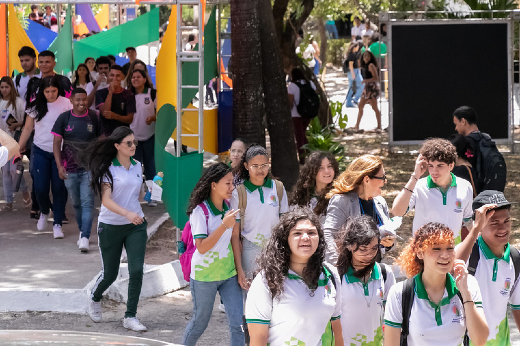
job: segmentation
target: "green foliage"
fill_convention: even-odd
[[[514,10],[518,8],[518,4],[516,0],[490,0],[484,1],[480,0],[463,0],[472,10]],[[507,13],[474,13],[471,17],[482,18],[500,18],[507,17],[510,15]]]
[[[341,164],[345,159],[345,147],[341,143],[336,141],[337,136],[335,134],[333,125],[322,126],[317,116],[311,121],[306,133],[308,143],[301,147],[309,152],[318,151],[328,151],[334,154],[337,161]]]
[[[329,39],[327,42],[327,62],[331,62],[335,66],[342,66],[343,61],[348,47],[348,43],[352,40],[350,38],[348,39]]]
[[[342,115],[342,111],[343,103],[338,101],[334,102],[330,101],[329,105],[333,119],[337,118],[337,124],[339,128],[343,130],[347,127],[348,117],[347,113],[343,114]]]

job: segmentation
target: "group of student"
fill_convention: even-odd
[[[232,345],[423,345],[470,345],[510,345],[507,310],[510,303],[516,323],[520,325],[520,291],[516,287],[520,265],[520,253],[508,243],[511,230],[510,203],[501,191],[487,189],[482,183],[474,199],[472,183],[451,173],[457,162],[457,148],[448,140],[436,138],[424,141],[412,173],[390,208],[381,194],[387,178],[382,160],[374,155],[364,155],[353,160],[341,175],[335,157],[327,152],[313,152],[307,157],[294,190],[288,194],[282,184],[271,176],[268,153],[263,147],[237,139],[231,144],[231,164],[218,163],[210,166],[200,179],[192,193],[188,210],[195,249],[192,260],[190,282],[193,304],[193,315],[184,332],[183,345],[195,345],[209,323],[215,298],[218,291],[228,318]],[[391,266],[380,263],[385,253],[393,247],[398,235],[401,217],[411,209],[415,210],[412,237],[396,261],[409,278],[397,284]],[[455,112],[454,121],[461,134],[477,125],[464,107]]]

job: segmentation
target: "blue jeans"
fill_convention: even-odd
[[[193,316],[191,320],[188,324],[184,333],[182,344],[188,346],[196,345],[196,343],[207,327],[212,313],[217,291],[218,291],[224,304],[231,333],[230,346],[243,346],[245,343],[245,337],[242,328],[243,304],[242,295],[242,291],[238,283],[237,276],[222,281],[204,282],[190,279],[190,286],[194,308],[193,311]]]
[[[134,157],[137,160],[141,162],[144,168],[144,174],[147,180],[153,180],[156,174],[154,153],[155,139],[155,135],[152,135],[148,140],[144,141],[138,141],[138,145],[137,145]]]
[[[91,181],[91,176],[90,172],[86,171],[85,172],[75,173],[68,173],[68,176],[64,183],[73,202],[77,224],[81,233],[81,237],[90,238],[91,230],[93,221],[94,205],[94,199],[95,195],[93,190],[90,185]]]
[[[49,190],[52,191],[53,200],[52,204],[54,216],[54,225],[62,225],[62,222],[65,209],[66,197],[66,188],[64,182],[59,176],[53,153],[45,151],[33,144],[32,151],[33,159],[32,166],[35,194],[42,214],[49,214],[51,206],[51,202],[49,196]]]
[[[315,62],[315,65],[313,71],[316,77],[317,76],[318,76],[320,72],[320,66],[321,68],[320,64],[316,58],[314,58]]]
[[[338,39],[338,32],[337,28],[335,24],[325,24],[326,32],[327,30],[327,35],[329,39]]]
[[[352,88],[353,87],[349,87],[348,93],[346,99],[346,105],[347,107],[351,107],[353,106],[352,101],[358,102],[363,92],[364,86],[364,84],[362,84],[362,79],[361,75],[360,70],[356,68],[354,71],[355,75],[355,79],[352,79],[352,73],[348,70],[347,75],[349,81],[349,85],[352,86],[353,81],[355,80],[356,85],[357,89],[355,94],[353,93]]]

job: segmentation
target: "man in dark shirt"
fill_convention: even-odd
[[[134,47],[127,47],[126,50],[127,57],[129,58],[129,62],[124,65],[123,66],[123,74],[126,76],[132,63],[136,60],[137,55],[136,50]]]
[[[54,134],[53,151],[60,178],[63,179],[68,192],[73,200],[76,218],[80,233],[78,244],[80,251],[85,252],[89,251],[89,242],[94,214],[94,192],[90,185],[91,181],[90,173],[83,166],[78,156],[79,153],[85,150],[88,144],[100,136],[101,130],[99,118],[96,112],[87,108],[88,103],[86,90],[77,88],[72,91],[70,100],[73,106],[73,110],[62,113],[57,119],[51,132]]]
[[[136,110],[135,97],[131,92],[121,87],[121,82],[124,77],[121,66],[117,65],[112,65],[110,69],[108,80],[110,80],[109,88],[96,91],[96,107],[99,111],[101,116],[101,123],[104,130],[104,135],[109,136],[118,126],[128,126],[132,123],[134,114]]]

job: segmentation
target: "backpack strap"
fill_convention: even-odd
[[[463,346],[470,346],[469,339],[467,328],[466,328],[463,340]],[[464,309],[464,301],[460,292],[457,292],[457,296],[458,296],[462,304],[462,308]]]
[[[203,211],[206,219],[206,226],[209,227],[209,223],[208,225],[209,219],[209,211],[206,206],[204,202],[203,202],[200,204],[199,205]]]
[[[407,339],[409,332],[409,324],[412,306],[413,305],[415,284],[415,278],[413,277],[407,279],[404,283],[402,294],[402,312],[403,320],[401,326],[400,346],[407,346]]]
[[[244,184],[239,184],[236,188],[238,196],[238,207],[240,210],[240,232],[242,232],[244,227],[244,223],[245,211],[247,204],[247,193]]]
[[[383,279],[383,282],[386,283],[387,276],[387,272],[386,267],[383,263],[379,263],[379,265]]]
[[[279,204],[279,214],[280,214],[283,196],[284,188],[284,186],[282,182],[278,180],[274,179],[275,185],[276,187]]]
[[[151,98],[152,102],[154,102],[156,98],[157,93],[156,89],[151,88],[150,93]]]
[[[479,242],[475,242],[470,256],[468,261],[468,265],[467,267],[468,273],[474,276],[477,268],[480,257],[480,251],[478,243]],[[515,273],[516,271],[517,270],[515,266]]]
[[[16,89],[17,88],[21,87],[20,86],[20,83],[22,75],[22,73],[19,73],[15,78]]]
[[[518,279],[520,272],[520,253],[518,249],[510,245],[510,255],[512,259],[514,265],[515,273],[515,284]]]

